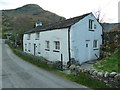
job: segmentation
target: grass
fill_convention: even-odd
[[[99,71],[105,71],[112,72],[116,72],[120,73],[120,68],[119,70],[120,66],[120,48],[117,52],[111,55],[103,60],[100,61],[93,66],[95,68]]]
[[[79,76],[75,76],[71,74],[69,75],[59,71],[56,69],[49,67],[46,62],[43,62],[39,61],[45,58],[40,57],[36,57],[26,53],[22,52],[18,50],[16,50],[12,48],[11,48],[14,54],[15,54],[24,60],[28,62],[32,63],[32,64],[44,69],[51,72],[63,77],[64,77],[70,80],[79,84],[85,85],[85,86],[96,89],[99,88],[109,88],[109,86],[107,86],[103,83],[97,80],[95,80],[91,78],[90,77],[85,75],[84,73],[80,73],[80,75]]]
[[[85,86],[95,89],[102,88],[110,88],[110,87],[105,85],[105,83],[103,83],[97,80],[93,79],[87,75],[83,73],[79,73],[79,76],[76,76],[72,74],[68,74],[62,73],[60,72],[59,74],[63,76],[72,81]]]

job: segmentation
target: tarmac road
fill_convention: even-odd
[[[2,88],[86,88],[85,86],[79,85],[64,78],[47,71],[46,71],[31,64],[25,61],[24,61],[20,58],[13,54],[9,47],[8,46],[8,45],[0,43],[0,47],[2,44]]]

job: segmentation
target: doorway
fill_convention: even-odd
[[[86,54],[87,60],[90,60],[91,56],[90,49],[90,40],[86,40]]]

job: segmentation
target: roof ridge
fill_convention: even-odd
[[[37,27],[33,29],[31,29],[30,31],[24,32],[27,33],[32,33],[36,31],[37,32],[50,30],[55,29],[65,28],[69,27],[74,24],[88,15],[92,13],[87,13],[85,14],[84,14],[80,16],[78,16],[64,20],[51,24],[45,25],[46,26]]]

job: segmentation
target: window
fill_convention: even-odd
[[[46,49],[44,50],[49,51],[50,47],[49,46],[49,41],[46,41]]]
[[[60,42],[58,41],[54,41],[55,45],[55,50],[60,50]]]
[[[30,40],[30,34],[28,34],[27,39],[28,40]]]
[[[91,20],[90,18],[89,23],[89,30],[91,31],[95,31],[92,29],[94,29],[93,25],[94,27],[94,20]]]
[[[86,40],[86,48],[90,47],[89,46],[90,40]]]
[[[88,47],[88,43],[86,43],[86,47]]]
[[[31,43],[29,43],[28,46],[28,52],[30,52],[31,48]]]
[[[94,29],[98,28],[97,27],[95,23],[94,25]]]
[[[25,44],[25,51],[27,51],[27,44]]]
[[[36,33],[36,40],[39,40],[39,33]]]
[[[93,48],[98,48],[98,42],[99,41],[95,40],[93,42]]]

